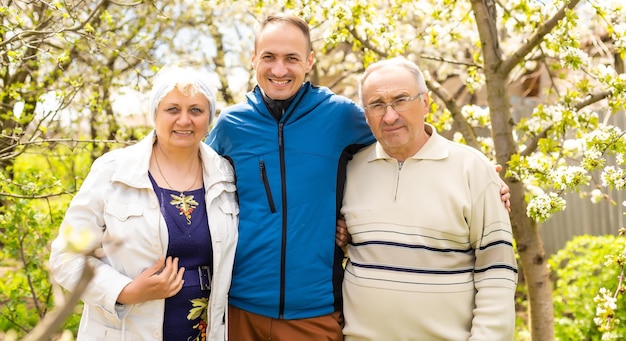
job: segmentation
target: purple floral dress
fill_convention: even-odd
[[[167,256],[179,257],[179,267],[185,267],[183,278],[185,282],[180,292],[165,300],[165,313],[163,325],[163,341],[173,340],[202,341],[206,340],[207,316],[207,311],[212,269],[212,247],[207,215],[203,188],[182,193],[159,187],[150,175],[154,190],[159,200],[162,214],[167,224],[169,239]]]

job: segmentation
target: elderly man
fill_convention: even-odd
[[[357,153],[348,165],[342,211],[353,241],[348,246],[348,261],[343,286],[346,340],[512,340],[514,332],[514,296],[517,280],[517,270],[512,241],[511,227],[507,210],[501,203],[499,190],[501,182],[488,159],[477,150],[450,141],[437,134],[434,128],[423,121],[430,101],[421,71],[415,64],[403,58],[393,58],[370,65],[361,78],[359,92],[368,124],[378,142]]]

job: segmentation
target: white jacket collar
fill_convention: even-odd
[[[117,168],[112,176],[112,181],[118,181],[137,188],[153,188],[148,176],[149,165],[152,154],[152,149],[154,142],[155,131],[153,131],[136,144],[125,148],[128,152],[119,154],[119,168]],[[205,189],[208,191],[214,184],[222,182],[234,182],[234,173],[231,167],[226,160],[218,156],[217,153],[204,143],[200,144],[200,155],[203,166],[203,178]]]

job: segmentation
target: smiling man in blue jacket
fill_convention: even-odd
[[[349,149],[356,149],[372,143],[374,139],[365,121],[362,109],[347,98],[336,95],[327,88],[315,86],[304,80],[314,63],[308,24],[298,17],[280,14],[268,17],[262,24],[256,38],[252,60],[258,84],[246,97],[245,101],[222,111],[207,141],[217,152],[233,161],[236,173],[240,207],[239,239],[229,300],[230,339],[240,341],[267,339],[278,340],[342,340],[341,291],[343,251],[335,245],[335,230],[337,215],[337,184],[344,181],[338,170],[342,153]]]

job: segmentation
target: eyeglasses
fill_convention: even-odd
[[[425,94],[425,92],[421,92],[412,97],[404,97],[398,98],[394,100],[389,103],[383,103],[383,102],[371,104],[363,107],[369,116],[380,116],[384,115],[387,111],[387,107],[391,106],[394,111],[399,112],[409,109],[411,102],[419,98]]]

